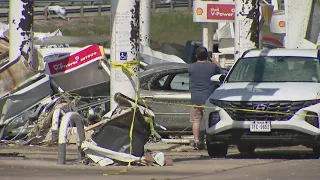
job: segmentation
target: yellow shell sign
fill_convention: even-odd
[[[202,15],[203,13],[203,9],[201,8],[197,8],[196,11],[197,16],[198,15]]]

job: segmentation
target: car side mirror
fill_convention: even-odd
[[[209,79],[213,82],[222,83],[224,80],[226,76],[227,75],[220,74],[218,74],[213,76]]]

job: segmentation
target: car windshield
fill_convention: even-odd
[[[227,78],[227,82],[320,82],[319,69],[319,59],[312,58],[306,57],[278,57],[261,57],[247,58],[239,59]]]

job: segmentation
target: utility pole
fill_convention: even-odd
[[[139,86],[139,63],[136,62],[140,59],[139,50],[140,43],[139,40],[139,14],[140,4],[138,0],[111,0],[111,26],[112,30],[111,51],[111,75],[110,80],[111,84],[110,88],[111,102],[111,109],[115,108],[117,104],[113,98],[116,93],[122,93],[130,98],[135,99],[138,94],[137,90]]]
[[[260,32],[259,25],[260,11],[259,9],[260,5],[259,0],[235,0],[235,10],[236,14],[235,21],[235,61],[237,61],[242,55],[246,50],[252,49],[259,48],[259,40]]]
[[[10,0],[9,11],[9,21],[10,33],[9,37],[10,41],[9,57],[10,61],[17,59],[20,55],[23,60],[28,61],[31,65],[32,57],[32,49],[33,43],[32,45],[33,29],[33,10],[34,0]]]
[[[9,0],[9,29],[10,27],[9,34],[9,62],[15,62],[13,66],[8,69],[8,72],[10,72],[11,76],[15,83],[15,86],[19,86],[21,84],[26,80],[36,73],[33,69],[37,69],[37,65],[33,57],[33,40],[32,42],[33,34],[33,14],[34,0]]]
[[[276,11],[277,10],[279,10],[279,0],[271,0],[271,4],[275,7],[272,9]],[[281,5],[281,0],[280,3]]]
[[[140,44],[144,46],[150,47],[150,36],[151,18],[151,0],[140,0]]]
[[[206,47],[208,50],[209,46],[209,32],[208,23],[202,23],[202,46]]]

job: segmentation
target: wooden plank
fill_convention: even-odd
[[[156,2],[154,0],[152,3],[153,10],[155,13],[156,7]]]
[[[83,17],[84,17],[84,7],[85,6],[81,5],[80,10],[80,16]]]
[[[100,17],[102,13],[101,12],[101,4],[99,4],[98,7],[98,16]]]
[[[192,4],[193,0],[189,0],[188,3],[188,9],[191,13],[192,11]]]

